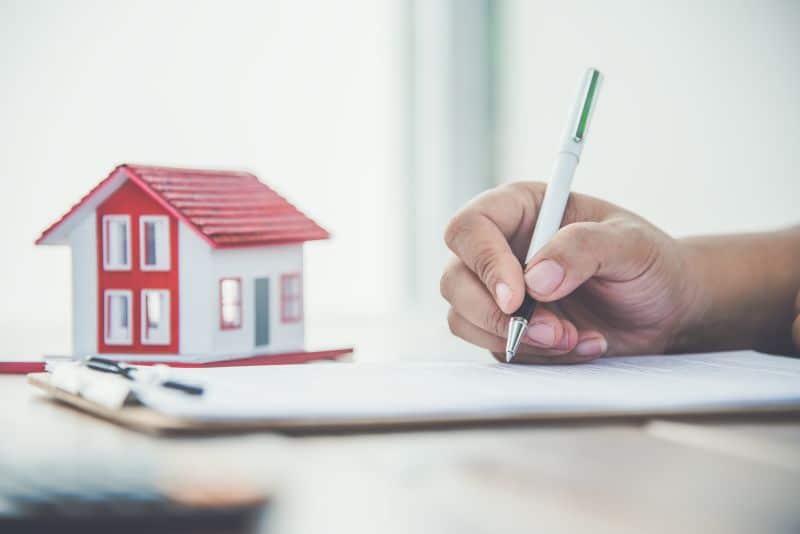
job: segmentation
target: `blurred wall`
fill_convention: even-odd
[[[403,288],[386,280],[400,280],[402,247],[396,247],[402,223],[403,152],[398,148],[403,138],[402,10],[397,1],[352,0],[336,2],[306,0],[252,1],[142,1],[132,2],[5,0],[0,3],[0,166],[0,240],[3,244],[0,278],[5,282],[0,313],[0,355],[26,356],[18,352],[58,352],[68,348],[69,264],[67,249],[33,247],[34,238],[119,163],[127,162],[251,170],[334,233],[333,241],[307,245],[306,263],[307,316],[312,317],[391,309],[402,298]]]
[[[527,0],[504,2],[500,11],[502,27],[499,58],[502,63],[498,123],[498,176],[504,180],[543,177],[549,172],[577,81],[587,66],[597,66],[606,76],[589,139],[574,185],[575,190],[603,197],[640,213],[675,235],[766,229],[800,223],[800,1],[751,0],[644,2],[630,0],[550,2]]]
[[[427,326],[446,328],[437,281],[447,254],[441,230],[461,203],[494,181],[543,177],[548,174],[577,80],[586,66],[598,66],[607,76],[575,188],[633,209],[675,235],[770,228],[800,221],[800,3],[794,1],[610,2],[514,0],[404,0],[139,1],[135,2],[0,0],[0,180],[0,239],[5,247],[0,276],[6,282],[0,308],[0,356],[29,356],[68,348],[69,296],[68,250],[33,247],[35,237],[120,161],[252,170],[334,233],[334,240],[306,246],[306,310],[312,326],[321,318],[359,326],[353,315],[385,316],[416,302]]]

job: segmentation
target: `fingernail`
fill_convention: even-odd
[[[555,341],[555,331],[554,327],[546,323],[534,323],[528,327],[526,334],[529,339],[540,345],[548,347],[552,346]]]
[[[544,260],[538,263],[525,274],[525,280],[528,287],[535,293],[542,296],[546,296],[550,294],[560,285],[564,278],[565,272],[563,268],[560,264],[553,260]]]
[[[581,356],[599,356],[604,354],[607,349],[607,341],[602,337],[593,337],[579,342],[575,349],[575,353]]]
[[[497,301],[499,306],[503,311],[507,311],[512,296],[510,287],[506,284],[502,282],[496,284],[495,290]]]

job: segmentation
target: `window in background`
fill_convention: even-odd
[[[146,215],[139,218],[140,232],[139,236],[140,242],[140,266],[142,270],[153,271],[164,271],[170,269],[169,217],[158,215]]]
[[[104,261],[103,265],[105,270],[130,270],[130,216],[126,215],[105,215],[102,220],[103,228],[103,255]]]
[[[154,345],[168,345],[170,342],[170,294],[168,290],[152,289],[146,289],[141,292],[141,310],[142,315],[141,328],[141,340],[142,344]]]
[[[224,278],[220,280],[220,328],[223,330],[237,329],[241,328],[242,322],[242,297],[241,278]]]
[[[300,273],[293,273],[291,274],[285,274],[281,276],[281,321],[285,323],[299,322],[302,318],[303,312],[302,279]]]
[[[106,290],[104,294],[104,324],[105,330],[104,339],[106,344],[113,345],[130,345],[132,341],[131,328],[132,292],[128,290]]]

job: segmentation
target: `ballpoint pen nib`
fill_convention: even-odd
[[[509,329],[506,348],[506,362],[511,362],[516,353],[522,337],[527,327],[527,321],[522,317],[511,317],[509,324]]]

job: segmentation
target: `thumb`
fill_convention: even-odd
[[[550,242],[537,252],[526,267],[525,280],[527,288],[536,299],[548,302],[558,300],[568,295],[590,278],[595,276],[616,281],[632,280],[646,269],[653,257],[654,243],[640,225],[634,221],[625,221],[622,225],[617,221],[580,222],[567,225],[561,228]]]

